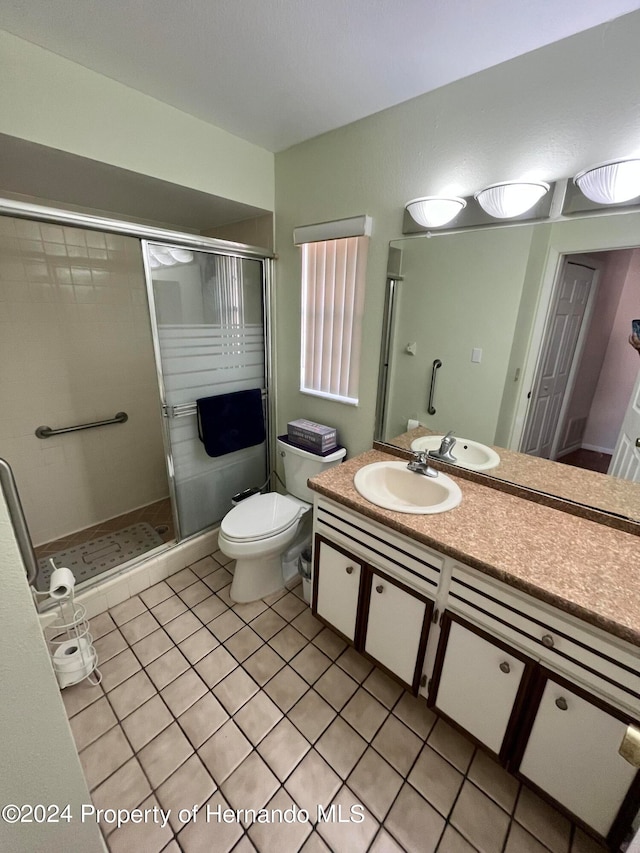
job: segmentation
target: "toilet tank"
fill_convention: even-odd
[[[290,444],[279,438],[277,439],[278,451],[284,461],[285,485],[288,493],[308,503],[313,503],[313,492],[307,487],[307,480],[315,476],[339,463],[346,454],[346,448],[340,448],[324,457]]]

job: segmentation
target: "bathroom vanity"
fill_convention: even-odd
[[[354,473],[365,465],[394,457],[372,450],[310,481],[315,492],[313,612],[357,649],[474,740],[504,766],[616,849],[640,806],[640,585],[640,538],[464,479],[457,480],[464,495],[460,505],[446,513],[422,516],[383,510],[363,499],[353,486]],[[624,741],[629,761],[618,753]]]

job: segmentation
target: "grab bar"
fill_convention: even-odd
[[[432,366],[432,372],[427,411],[429,415],[435,415],[436,410],[433,404],[434,402],[436,379],[436,372],[442,365],[442,361],[439,359],[435,359]]]
[[[126,412],[118,412],[114,418],[67,427],[63,428],[53,429],[48,426],[40,426],[35,430],[35,434],[38,438],[43,439],[56,435],[118,423],[124,423],[128,420],[128,416]]]
[[[28,583],[33,586],[37,573],[37,563],[28,527],[11,467],[4,459],[0,458],[0,485],[5,498],[11,522],[26,571]]]

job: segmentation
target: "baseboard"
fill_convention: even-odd
[[[576,444],[571,446],[567,448],[567,447],[563,448],[562,450],[558,452],[556,456],[556,460],[560,459],[565,456],[580,450],[581,448],[580,442]]]
[[[587,444],[583,443],[581,449],[587,450],[600,453],[607,455],[613,455],[614,448],[603,447],[594,445]]]

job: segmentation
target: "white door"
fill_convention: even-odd
[[[456,622],[452,622],[450,628],[435,704],[436,709],[442,711],[495,753],[499,755],[525,667],[523,661]]]
[[[546,684],[541,702],[519,769],[520,773],[544,790],[599,833],[606,837],[637,770],[617,753],[627,728],[623,722],[558,684],[550,680]]]
[[[552,448],[584,318],[596,275],[596,269],[565,258],[555,298],[555,307],[548,323],[541,351],[540,362],[532,391],[529,409],[521,448],[521,452],[545,458],[550,458]]]
[[[364,651],[375,659],[409,685],[413,683],[427,609],[427,602],[417,595],[403,589],[374,573],[372,577],[372,585]]]
[[[351,641],[355,639],[356,622],[361,572],[361,564],[352,557],[332,547],[322,540],[316,544],[319,549],[317,594],[314,604],[314,611]]]
[[[608,474],[627,480],[640,483],[640,370],[629,402],[609,468]]]

